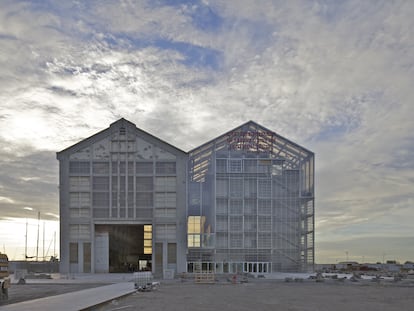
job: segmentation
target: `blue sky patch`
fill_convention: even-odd
[[[153,45],[159,48],[166,50],[172,50],[176,51],[180,53],[185,57],[182,63],[188,66],[203,67],[208,67],[217,70],[219,67],[221,55],[219,51],[212,49],[199,46],[184,42],[176,42],[164,39],[160,39],[153,42]]]
[[[104,41],[113,48],[128,45],[134,49],[146,48],[152,46],[164,50],[169,50],[179,52],[183,57],[182,63],[187,66],[192,67],[205,67],[218,70],[220,66],[222,56],[222,52],[209,48],[200,46],[185,42],[179,42],[161,38],[153,39],[148,39],[134,38],[127,35],[118,34],[115,36],[106,36]]]

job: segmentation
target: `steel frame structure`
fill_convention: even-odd
[[[196,266],[202,265],[203,269],[212,270],[217,273],[238,272],[266,273],[284,271],[312,271],[314,266],[314,153],[252,121],[250,121],[190,151],[188,169],[188,196],[187,219],[197,219],[198,229],[188,234],[188,239],[194,242],[188,246],[187,260],[189,273]]]

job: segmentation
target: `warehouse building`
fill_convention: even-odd
[[[122,118],[104,130],[56,154],[60,164],[60,190],[61,252],[60,273],[75,273],[127,272],[149,270],[158,276],[168,273],[194,272],[200,270],[221,273],[251,272],[263,274],[282,271],[308,271],[314,269],[314,153],[251,121],[196,148],[187,153],[138,128],[132,123]]]

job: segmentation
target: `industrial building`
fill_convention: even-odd
[[[282,271],[311,271],[314,264],[314,153],[251,121],[244,124],[188,152],[183,151],[138,128],[133,123],[121,118],[102,131],[56,154],[60,164],[60,273],[75,273],[126,272],[148,270],[159,276],[168,273],[194,272],[199,270],[220,273],[250,272],[263,274]]]

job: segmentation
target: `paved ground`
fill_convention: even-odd
[[[221,278],[217,284],[195,284],[192,279],[163,281],[156,291],[148,292],[137,292],[93,308],[98,311],[133,310],[178,310],[182,311],[215,310],[260,311],[264,310],[297,311],[361,311],[403,311],[414,310],[414,280],[405,280],[396,283],[391,280],[382,280],[378,283],[367,280],[361,280],[355,283],[348,280],[343,281],[328,279],[322,283],[318,283],[314,280],[305,279],[301,282],[285,282],[283,278],[273,279],[249,279],[249,283],[232,284]],[[9,293],[10,298],[7,304],[76,291],[83,291],[88,288],[94,288],[112,283],[131,282],[133,276],[124,274],[116,275],[89,275],[62,277],[51,280],[37,280],[25,285],[12,284]]]
[[[105,285],[101,283],[93,283],[71,284],[39,283],[32,284],[18,285],[14,284],[10,287],[9,292],[9,299],[7,300],[0,301],[0,310],[2,305],[11,304],[28,300],[52,296],[70,292],[72,292]]]
[[[25,285],[18,285],[16,280],[13,275],[10,276],[12,283],[11,287],[9,289],[9,299],[5,301],[0,299],[0,311],[2,306],[35,299],[53,296],[81,290],[103,286],[110,284],[133,281],[132,274],[90,274],[70,275],[52,274],[50,279],[27,279]]]
[[[302,283],[287,283],[280,281],[255,280],[245,284],[232,284],[228,283],[210,284],[195,284],[189,281],[184,283],[177,282],[173,283],[162,283],[157,291],[147,292],[138,292],[93,309],[98,311],[133,310],[177,310],[181,311],[214,310],[260,311],[264,310],[297,311],[387,311],[403,311],[414,310],[414,285],[378,284],[367,281],[358,283],[331,281],[323,283],[310,282],[306,281]]]

